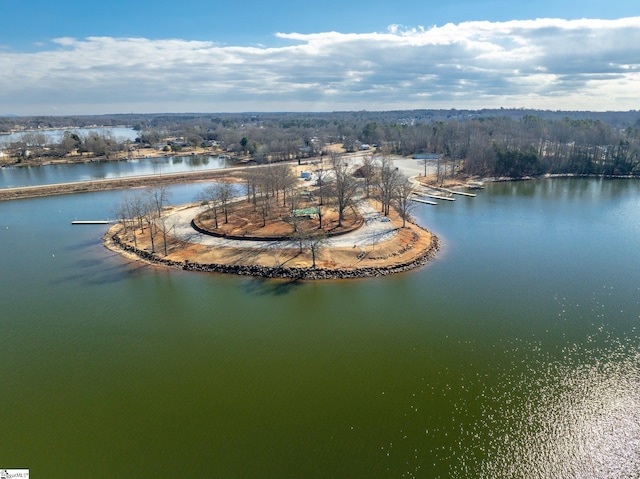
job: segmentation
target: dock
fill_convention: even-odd
[[[424,195],[426,196],[433,199],[449,201],[455,201],[455,198],[442,196],[441,196],[428,193]]]
[[[438,203],[431,201],[426,200],[418,198],[411,198],[411,201],[432,205],[437,205]]]
[[[456,190],[452,190],[444,189],[444,191],[453,195],[458,195],[470,197],[475,197],[478,196],[474,193],[470,193]]]
[[[79,225],[98,224],[112,224],[113,222],[114,221],[106,220],[76,220],[71,222],[72,225]]]
[[[456,190],[452,190],[447,188],[430,186],[429,188],[444,192],[445,193],[451,195],[459,195],[471,197],[476,197],[476,193],[470,193]]]
[[[417,182],[414,182],[414,188],[419,191],[413,191],[413,194],[418,196],[427,197],[434,199],[446,201],[455,201],[455,198],[451,197],[454,195],[448,197],[432,193],[433,190],[438,190],[443,191],[443,188],[434,188],[429,186],[423,185]]]

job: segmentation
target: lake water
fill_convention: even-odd
[[[640,182],[633,180],[555,180],[494,184],[470,198],[415,208],[414,217],[441,237],[444,247],[432,263],[412,272],[385,278],[338,282],[292,283],[183,272],[127,263],[102,247],[103,226],[70,226],[71,220],[104,218],[125,193],[116,191],[0,203],[0,382],[2,386],[0,467],[26,467],[37,477],[102,477],[479,478],[638,477],[640,470]],[[183,185],[174,189],[174,203],[192,201],[202,186]]]
[[[60,164],[25,167],[12,167],[0,168],[0,188],[60,183],[157,174],[166,174],[217,169],[226,167],[226,160],[206,155],[193,155],[191,156],[174,156],[155,158],[135,158],[124,161],[103,161],[75,164]]]
[[[127,140],[134,141],[139,136],[139,132],[131,128],[123,127],[106,128],[102,127],[94,128],[70,128],[62,129],[38,130],[37,133],[42,133],[46,138],[48,142],[57,143],[62,139],[65,131],[70,131],[77,134],[82,138],[92,132],[97,132],[101,134],[106,133],[112,134],[118,140]],[[36,133],[33,131],[17,132],[6,135],[0,135],[0,148],[4,144],[8,144],[12,142],[19,141],[27,134]]]

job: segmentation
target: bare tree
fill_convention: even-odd
[[[319,229],[322,229],[323,211],[323,205],[319,205],[315,208],[317,208],[317,212],[319,223]]]
[[[171,191],[165,186],[158,186],[146,190],[146,196],[148,200],[152,206],[156,211],[158,217],[162,216],[164,208],[169,205],[169,200],[171,197]]]
[[[112,210],[112,214],[117,218],[118,218],[123,226],[123,231],[126,235],[127,229],[127,223],[129,220],[126,204],[124,200],[114,206]]]
[[[413,192],[413,186],[407,177],[401,176],[396,187],[394,198],[394,204],[399,214],[403,221],[402,227],[405,228],[407,219],[410,219],[410,214],[415,204],[411,200],[411,196]]]
[[[224,215],[224,224],[228,223],[228,218],[233,197],[234,188],[229,182],[218,182],[207,185],[198,195],[197,199],[207,206],[209,213],[213,217],[216,230],[219,226],[218,221],[219,212]]]
[[[332,163],[335,180],[333,193],[338,211],[338,226],[342,226],[342,222],[344,219],[344,211],[350,206],[352,206],[358,189],[358,183],[356,179],[353,175],[352,169],[348,164],[344,162],[336,155],[332,154]]]
[[[208,184],[202,191],[197,194],[196,199],[204,205],[210,217],[212,217],[214,221],[214,228],[218,229],[219,226],[218,221],[218,215],[219,207],[217,199],[216,184]]]
[[[142,220],[146,223],[151,243],[151,252],[155,254],[155,241],[157,229],[155,221],[157,217],[157,211],[154,204],[149,201],[143,203],[143,209]]]
[[[114,214],[121,219],[123,226],[125,235],[129,227],[134,241],[134,245],[137,249],[137,236],[136,229],[141,229],[142,231],[144,227],[143,218],[143,203],[140,195],[127,195],[114,209]]]
[[[295,190],[297,189],[298,181],[289,165],[282,164],[277,166],[278,168],[280,177],[279,184],[283,194],[283,206],[286,206],[287,199],[288,195],[290,198],[295,195]]]
[[[317,180],[316,182],[317,190],[319,198],[319,204],[322,205],[324,204],[324,198],[329,195],[332,189],[332,184],[331,180],[330,171],[326,169],[322,167],[316,171]]]
[[[312,268],[316,268],[316,259],[319,252],[326,244],[328,239],[324,232],[308,235],[301,242],[308,248],[311,254],[312,258]]]
[[[363,159],[363,163],[359,170],[360,173],[364,181],[365,194],[366,198],[370,198],[370,188],[375,177],[376,172],[375,163],[372,155],[366,155]]]
[[[144,233],[144,223],[143,219],[145,212],[145,207],[144,202],[141,195],[134,195],[130,203],[131,213],[131,217],[136,219],[138,224],[138,228]]]
[[[164,256],[168,256],[168,234],[171,229],[175,227],[176,221],[177,221],[175,217],[164,215],[157,217],[156,224],[162,232],[163,240],[163,244]]]
[[[254,207],[257,205],[257,198],[258,186],[260,182],[261,177],[259,168],[250,168],[244,173],[244,177],[246,186],[247,196],[247,201],[253,203]]]
[[[293,174],[285,181],[284,190],[285,201],[288,202],[290,211],[297,209],[299,204],[300,204],[301,198],[300,194],[298,190],[298,181]]]
[[[154,187],[146,191],[146,194],[148,206],[148,211],[146,216],[150,231],[150,236],[152,243],[152,252],[155,252],[154,235],[157,231],[158,227],[158,222],[161,223],[161,231],[163,236],[163,240],[165,255],[167,254],[167,236],[164,218],[164,210],[168,205],[171,195],[171,191],[165,186],[160,186],[158,187]]]
[[[377,178],[378,197],[381,203],[382,213],[388,216],[390,207],[395,195],[396,189],[400,180],[400,175],[397,169],[393,165],[392,160],[385,156],[383,156],[380,161],[380,165],[378,169]]]
[[[273,197],[269,195],[267,191],[263,191],[258,197],[258,205],[257,203],[258,210],[262,219],[262,227],[266,227],[266,221],[270,214],[272,206],[272,201]]]

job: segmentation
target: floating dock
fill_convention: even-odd
[[[437,205],[438,203],[431,201],[426,200],[418,198],[411,198],[411,201],[432,205]]]
[[[98,224],[109,224],[113,223],[113,221],[107,220],[76,220],[71,222],[72,225],[79,225]]]
[[[429,188],[439,191],[441,191],[447,194],[452,195],[459,195],[471,197],[476,197],[476,194],[472,193],[464,192],[456,190],[446,189],[448,188],[430,186]]]
[[[455,201],[455,198],[442,196],[426,193],[425,196],[435,199],[440,200],[451,201]]]
[[[476,197],[476,194],[474,193],[470,193],[461,191],[445,189],[441,189],[445,192],[454,195],[458,195],[472,197]]]
[[[451,193],[454,194],[471,197],[476,197],[476,194],[472,193],[465,192],[453,190],[450,190]]]

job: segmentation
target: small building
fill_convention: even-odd
[[[293,216],[296,217],[304,217],[313,219],[317,219],[320,211],[318,207],[311,207],[307,208],[297,209],[293,210]]]

